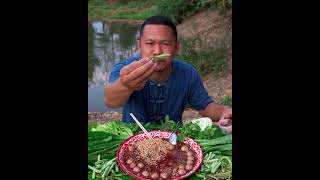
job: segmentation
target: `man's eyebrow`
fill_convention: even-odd
[[[152,39],[145,39],[147,40],[142,40],[145,41],[155,41]]]
[[[172,43],[174,41],[168,40],[164,40],[160,42]]]
[[[158,42],[162,43],[173,43],[173,41],[169,40],[162,40]],[[148,42],[154,42],[157,40],[151,39],[146,39],[141,41]]]

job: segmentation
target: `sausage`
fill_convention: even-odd
[[[179,169],[178,172],[179,175],[183,175],[186,174],[186,170],[182,169]]]
[[[130,164],[130,168],[132,168],[136,167],[136,162],[135,164],[134,162]]]
[[[188,149],[188,147],[186,146],[182,146],[181,149],[183,151],[187,151]]]
[[[142,174],[144,177],[148,177],[149,176],[149,172],[147,171],[143,171]]]
[[[187,166],[188,164],[191,165],[193,164],[193,161],[192,160],[188,160],[187,162]]]
[[[129,145],[128,149],[130,149],[128,150],[132,152],[134,150],[134,146],[130,145]]]
[[[186,170],[191,170],[192,169],[192,165],[190,164],[188,164],[184,167],[186,167]]]
[[[140,168],[136,166],[136,167],[133,168],[133,171],[136,172],[140,172]]]
[[[171,151],[175,149],[175,146],[171,144],[169,146],[169,150],[171,150]]]
[[[163,178],[168,178],[169,175],[166,173],[164,172],[159,175]]]
[[[177,167],[180,169],[184,169],[185,167],[186,166],[181,164]]]
[[[193,161],[194,159],[194,157],[192,156],[188,156],[187,159],[189,161]]]
[[[190,151],[187,151],[187,156],[192,156],[194,154]]]
[[[153,173],[151,176],[152,179],[158,179],[159,178],[159,174],[157,173]]]
[[[143,168],[144,166],[144,164],[140,162],[136,165],[140,168]]]
[[[128,159],[126,162],[127,164],[131,164],[133,162],[132,158]]]

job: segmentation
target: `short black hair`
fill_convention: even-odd
[[[175,36],[177,42],[177,33],[176,26],[168,17],[162,16],[152,16],[150,17],[144,21],[145,22],[141,25],[140,32],[140,37],[141,39],[144,29],[145,25],[151,24],[158,25],[165,25],[171,28]]]

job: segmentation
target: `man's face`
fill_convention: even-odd
[[[138,39],[137,45],[140,50],[141,55],[143,58],[158,55],[165,53],[167,54],[171,54],[171,56],[165,61],[157,62],[156,70],[154,71],[160,72],[164,70],[165,68],[169,67],[172,61],[176,54],[179,50],[179,45],[176,41],[176,37],[175,37],[174,33],[170,27],[163,25],[146,25],[143,32],[142,37],[141,36],[139,41]]]

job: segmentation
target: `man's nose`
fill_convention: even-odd
[[[159,55],[162,54],[162,50],[160,44],[155,44],[153,51],[154,56],[155,55]]]

